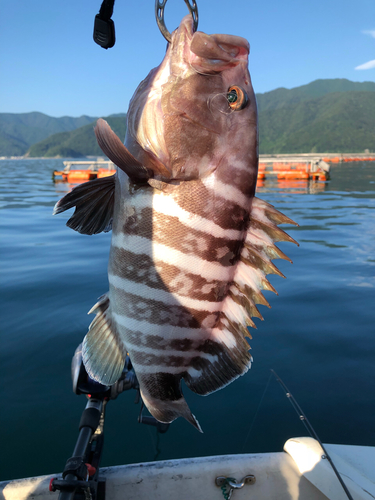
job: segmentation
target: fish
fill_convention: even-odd
[[[270,306],[261,290],[276,291],[266,276],[271,273],[283,276],[271,260],[278,258],[292,261],[274,244],[279,241],[297,242],[278,226],[295,222],[255,196],[258,165],[258,125],[256,100],[248,68],[250,47],[247,40],[240,36],[194,32],[192,18],[186,15],[173,33],[162,61],[138,86],[129,104],[125,142],[120,139],[103,119],[98,120],[94,131],[102,151],[118,166],[113,176],[90,181],[76,187],[56,204],[54,214],[76,207],[66,225],[81,233],[90,235],[112,230],[108,272],[109,289],[90,310],[95,316],[83,341],[82,354],[85,367],[91,378],[105,385],[111,386],[120,377],[128,352],[136,374],[144,404],[159,422],[169,423],[182,416],[200,431],[200,426],[183,396],[181,382],[198,395],[206,395],[223,388],[248,371],[253,361],[248,340],[252,338],[248,327],[256,327],[252,317],[263,319],[257,305]]]

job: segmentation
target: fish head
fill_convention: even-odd
[[[125,144],[135,157],[154,172],[155,177],[165,181],[198,179],[210,174],[225,160],[251,165],[257,164],[258,150],[256,101],[248,68],[249,44],[243,37],[217,34],[210,35],[194,30],[191,16],[186,16],[174,32],[161,65],[151,71],[135,92],[129,106],[127,135]]]

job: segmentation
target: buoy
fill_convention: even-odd
[[[309,178],[309,174],[307,172],[298,170],[288,170],[290,171],[286,171],[278,172],[277,177],[279,179],[307,179]]]
[[[99,168],[97,172],[97,178],[101,178],[113,175],[117,172],[116,171],[115,169],[111,170]]]
[[[85,181],[94,179],[98,176],[96,171],[88,170],[72,170],[70,171],[62,174],[64,180],[67,180],[68,182],[77,181]]]

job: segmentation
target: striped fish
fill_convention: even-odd
[[[252,359],[246,337],[251,337],[248,327],[255,327],[251,317],[262,318],[256,304],[269,305],[261,290],[275,290],[265,276],[271,272],[283,276],[271,260],[277,258],[288,259],[274,243],[278,241],[294,241],[277,224],[294,222],[255,196],[258,161],[257,109],[248,69],[249,44],[244,38],[227,35],[209,35],[193,31],[191,18],[187,15],[173,34],[164,59],[137,88],[129,107],[125,146],[104,120],[99,120],[95,130],[98,142],[103,151],[118,167],[115,176],[88,182],[74,189],[56,204],[55,213],[77,207],[67,225],[84,234],[93,234],[113,229],[108,270],[109,290],[90,311],[96,314],[83,343],[83,359],[90,377],[106,385],[111,385],[120,377],[128,351],[138,379],[143,400],[152,415],[161,422],[170,422],[181,416],[200,429],[181,392],[181,379],[196,393],[206,395],[225,386],[249,369]]]

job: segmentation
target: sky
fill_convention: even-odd
[[[0,0],[0,112],[19,113],[38,111],[54,117],[87,115],[97,117],[126,112],[129,101],[140,81],[145,78],[149,71],[160,63],[165,53],[166,43],[155,22],[154,0],[116,0],[113,18],[116,30],[116,44],[112,49],[104,50],[92,41],[94,19],[100,8],[101,0]],[[199,15],[199,30],[208,33],[223,33],[241,36],[249,40],[251,48],[249,66],[255,93],[264,93],[280,87],[293,88],[321,78],[344,78],[354,81],[375,81],[375,0],[238,0],[234,1],[214,0],[197,0]],[[165,9],[166,25],[171,32],[188,11],[183,0],[169,0]]]

